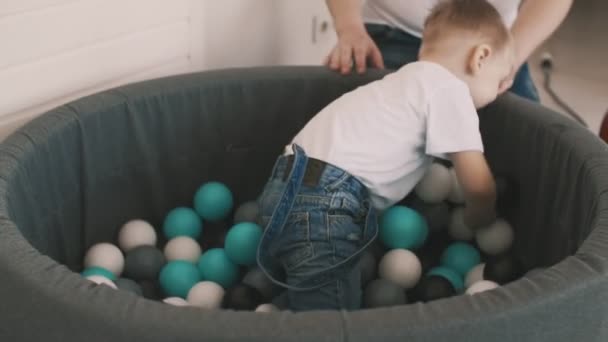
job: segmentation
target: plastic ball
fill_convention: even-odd
[[[163,302],[174,306],[188,306],[190,305],[187,301],[182,298],[178,297],[168,297],[164,299],[163,298]]]
[[[452,242],[448,235],[446,231],[433,234],[428,242],[419,250],[416,253],[422,266],[423,273],[425,273],[432,268],[440,264],[441,255],[445,250]]]
[[[194,285],[190,290],[187,295],[187,302],[191,305],[203,308],[210,309],[216,309],[220,308],[224,297],[225,293],[224,289],[219,285],[213,282],[207,281],[203,281]]]
[[[467,274],[465,278],[465,287],[468,288],[474,283],[484,280],[483,277],[484,270],[485,266],[485,263],[481,263],[472,268]]]
[[[160,273],[159,279],[162,290],[163,289],[164,293],[170,296],[177,296],[185,299],[190,289],[201,280],[201,275],[199,269],[193,264],[189,262],[181,260],[176,260],[168,263],[163,267]]]
[[[448,199],[451,203],[460,204],[464,204],[464,195],[461,186],[459,182],[454,168],[450,168],[449,171],[450,171],[451,181],[451,186],[450,191],[448,195]]]
[[[382,215],[380,223],[380,229],[379,236],[384,245],[392,249],[400,248],[405,249],[415,249],[421,247],[428,237],[428,229],[427,224],[423,217],[415,211],[405,206],[393,206],[385,211]]]
[[[164,254],[167,261],[179,260],[183,260],[188,261],[193,263],[197,263],[202,253],[201,248],[197,241],[187,236],[178,236],[168,241],[164,249]]]
[[[248,201],[239,206],[235,212],[233,220],[235,224],[243,222],[257,222],[259,211],[259,207],[256,201]]]
[[[203,225],[200,217],[194,209],[183,207],[179,207],[170,211],[165,218],[163,225],[163,230],[164,234],[167,239],[172,239],[179,236],[186,236],[197,240],[201,234]]]
[[[472,295],[490,290],[498,287],[500,286],[496,283],[492,281],[486,280],[482,280],[473,284],[466,290],[466,294]]]
[[[228,289],[224,297],[223,306],[228,309],[239,310],[245,310],[250,311],[255,310],[258,306],[264,302],[263,296],[254,288],[248,285],[244,284],[238,284]]]
[[[515,280],[523,276],[524,272],[524,267],[520,260],[510,254],[506,254],[488,260],[484,269],[483,276],[485,280],[490,280],[502,285]]]
[[[464,241],[470,241],[474,239],[475,235],[475,231],[464,223],[464,207],[458,207],[453,209],[451,215],[448,227],[448,232],[451,238],[455,240]]]
[[[427,273],[428,276],[435,275],[443,277],[449,281],[457,292],[463,291],[464,287],[464,282],[461,275],[456,271],[444,266],[440,266],[432,269]]]
[[[427,302],[443,298],[454,296],[457,293],[452,283],[446,278],[442,276],[436,275],[429,275],[431,276],[426,276],[421,280],[416,289],[417,295],[420,300],[424,302]]]
[[[152,280],[157,279],[159,273],[165,264],[166,262],[165,258],[162,252],[155,247],[146,245],[141,245],[127,252],[125,259],[125,276],[135,280]]]
[[[278,286],[269,278],[266,275],[260,268],[256,267],[247,272],[243,278],[242,283],[250,286],[256,289],[263,295],[265,300],[271,300],[278,291]]]
[[[120,276],[124,268],[125,259],[119,248],[112,244],[108,243],[98,243],[89,248],[84,259],[84,268],[99,267],[109,270],[116,276]]]
[[[114,282],[118,289],[121,290],[133,293],[139,296],[143,296],[143,290],[141,286],[136,282],[130,279],[126,278],[119,278]]]
[[[372,308],[396,306],[405,304],[407,299],[402,287],[388,280],[382,279],[376,279],[369,283],[364,292],[363,297],[363,305],[367,308]]]
[[[138,282],[142,290],[143,296],[144,298],[152,300],[159,300],[163,298],[163,294],[160,285],[157,281],[151,280],[143,280]]]
[[[244,222],[234,225],[228,232],[225,241],[225,251],[230,260],[239,265],[249,266],[255,264],[256,262],[257,249],[263,233],[262,229],[257,224],[249,222]]]
[[[432,233],[441,231],[447,227],[450,219],[450,211],[449,206],[446,202],[436,203],[426,203],[419,199],[412,202],[411,208],[416,211],[421,215],[422,215],[426,222],[429,230]]]
[[[426,173],[416,186],[415,188],[415,192],[418,197],[428,203],[439,203],[447,199],[452,187],[452,179],[449,170],[444,166],[438,163],[433,163],[429,168]]]
[[[101,267],[94,266],[92,267],[87,268],[80,274],[84,277],[95,275],[102,276],[114,281],[117,279],[116,275],[110,271],[106,269]]]
[[[441,259],[441,264],[454,270],[460,273],[460,275],[464,277],[467,273],[481,261],[481,256],[478,250],[466,243],[461,242],[457,242],[450,245],[443,253]]]
[[[204,219],[211,221],[218,221],[226,218],[233,206],[233,197],[231,191],[224,184],[217,182],[208,182],[200,187],[197,191],[194,198],[194,207],[197,213]]]
[[[258,306],[255,310],[255,312],[268,313],[273,312],[277,312],[281,310],[276,306],[272,304],[268,303],[265,304],[262,304]]]
[[[276,306],[280,310],[289,310],[289,301],[287,293],[287,291],[284,291],[278,295],[272,300],[272,304]]]
[[[238,280],[239,270],[238,266],[231,261],[223,249],[217,248],[209,250],[202,255],[199,260],[198,265],[202,278],[202,280],[206,280],[215,282],[222,286],[226,289],[232,286]]]
[[[383,279],[389,280],[405,289],[409,289],[414,287],[420,278],[421,274],[421,265],[415,254],[410,251],[402,249],[395,249],[386,253],[379,263],[379,276]]]
[[[99,285],[105,285],[113,289],[117,289],[117,287],[114,282],[103,276],[95,275],[91,275],[84,278],[90,281]]]
[[[125,253],[136,247],[144,245],[155,246],[157,241],[157,235],[154,227],[144,220],[131,220],[123,225],[119,232],[118,239],[118,243],[120,247]]]
[[[499,255],[509,250],[512,245],[514,238],[514,234],[513,229],[509,223],[501,218],[492,223],[490,226],[477,230],[476,235],[476,240],[479,247],[483,252],[489,255]]]
[[[377,268],[377,263],[373,253],[369,250],[362,253],[361,258],[359,262],[361,273],[361,287],[366,287],[369,282],[376,278]]]

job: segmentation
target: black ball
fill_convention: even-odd
[[[264,298],[262,294],[257,290],[251,286],[244,284],[237,284],[231,288],[227,291],[224,297],[223,307],[227,309],[240,310],[244,310],[251,311],[256,309],[260,305],[264,303]]]
[[[124,273],[125,277],[135,280],[157,280],[160,271],[166,262],[164,254],[154,246],[145,245],[143,246],[139,246],[126,253]]]
[[[269,279],[263,271],[260,268],[256,267],[248,271],[245,275],[242,281],[243,283],[252,287],[259,291],[262,295],[265,301],[269,301],[278,293],[279,287]]]
[[[152,300],[160,300],[163,298],[163,294],[159,284],[157,281],[149,280],[144,280],[138,282],[142,290],[143,296],[144,298]]]
[[[425,302],[436,300],[441,298],[445,298],[456,295],[456,291],[450,281],[443,277],[434,275],[432,275],[423,278],[419,283],[415,289],[416,295],[419,300]]]
[[[394,283],[384,279],[376,279],[369,283],[364,292],[363,305],[368,308],[387,307],[401,305],[405,304],[407,300],[405,292],[401,287]]]
[[[381,259],[387,251],[386,247],[383,244],[380,240],[381,239],[377,239],[371,243],[366,249],[366,251],[369,251],[373,256],[375,260],[381,260]]]
[[[201,246],[203,250],[206,250],[214,248],[224,248],[225,239],[228,232],[231,226],[227,221],[223,221],[211,222],[205,221],[204,231],[202,235]]]
[[[452,241],[446,230],[432,235],[430,235],[428,240],[424,246],[419,250],[415,252],[421,264],[423,275],[432,268],[438,266],[443,252],[449,246]]]
[[[446,159],[439,158],[435,158],[434,161],[434,163],[437,163],[442,165],[449,169],[450,168],[453,166],[452,162],[450,160]]]
[[[429,229],[429,233],[436,233],[446,229],[450,219],[450,209],[449,205],[445,202],[435,204],[427,203],[419,199],[415,199],[410,206],[410,207],[416,211],[425,218]]]
[[[511,254],[505,254],[487,260],[484,269],[483,276],[485,280],[490,280],[502,285],[515,280],[523,276],[524,272],[524,268],[522,263],[518,258]]]
[[[371,251],[367,250],[362,253],[360,261],[359,260],[361,272],[361,287],[364,288],[369,284],[369,282],[376,278],[377,268],[377,264],[376,259]]]
[[[246,202],[239,206],[235,213],[234,218],[234,224],[242,222],[252,222],[256,223],[258,218],[259,210],[258,205],[256,201],[250,201]]]
[[[121,290],[127,291],[135,294],[139,296],[143,296],[143,291],[141,286],[136,282],[130,279],[126,278],[119,278],[114,282],[118,289]]]

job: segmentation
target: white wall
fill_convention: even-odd
[[[0,0],[0,139],[36,115],[63,103],[111,87],[140,80],[210,68],[276,64],[276,49],[275,2],[280,0],[39,0]]]
[[[277,64],[277,36],[279,29],[276,8],[276,3],[285,0],[206,0],[204,6],[204,19],[203,23],[205,32],[204,53],[204,66],[211,69],[218,68],[271,65]]]

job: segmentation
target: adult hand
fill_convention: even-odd
[[[365,72],[368,59],[371,63],[371,66],[378,68],[384,68],[384,65],[381,53],[377,46],[363,27],[359,28],[350,28],[338,33],[338,41],[330,53],[325,59],[324,64],[333,70],[346,74],[350,73],[354,61],[357,72],[361,73]]]

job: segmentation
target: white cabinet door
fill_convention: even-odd
[[[278,0],[276,4],[276,12],[279,19],[277,36],[278,62],[283,65],[320,65],[336,42],[336,37],[331,16],[324,0]]]

